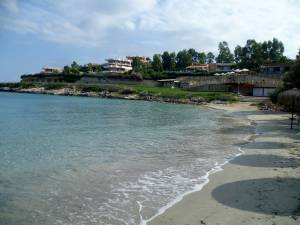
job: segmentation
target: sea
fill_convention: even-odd
[[[144,225],[180,200],[189,193],[200,190],[209,180],[209,174],[219,171],[229,160],[242,153],[242,146],[253,132],[253,127],[249,126],[249,122],[224,112],[201,106],[170,104],[154,102],[78,97],[12,93],[0,93],[0,225]]]

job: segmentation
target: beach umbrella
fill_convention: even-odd
[[[295,113],[300,112],[300,90],[296,88],[294,88],[283,92],[278,95],[278,103],[285,106],[292,114],[291,121],[291,130],[293,127],[293,121],[295,120],[294,115]]]

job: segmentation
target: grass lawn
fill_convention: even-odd
[[[195,97],[202,97],[209,101],[216,100],[238,101],[238,96],[235,94],[227,92],[205,92],[193,91],[185,90],[177,88],[172,88],[162,87],[147,85],[142,85],[136,84],[138,85],[117,85],[121,87],[119,88],[125,89],[129,89],[138,94],[147,94],[156,95],[164,97],[186,98]]]

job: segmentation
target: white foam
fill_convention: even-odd
[[[141,219],[140,225],[147,225],[147,223],[151,221],[166,212],[166,211],[177,203],[181,201],[184,197],[192,193],[196,192],[201,191],[204,186],[209,183],[209,176],[213,174],[218,172],[223,171],[223,166],[224,166],[232,160],[237,157],[240,156],[246,152],[242,150],[242,146],[238,148],[239,153],[238,153],[231,158],[225,161],[224,163],[220,164],[217,162],[215,163],[215,167],[206,173],[204,176],[200,177],[200,180],[204,179],[204,182],[195,186],[193,189],[178,196],[172,201],[166,205],[160,208],[158,211],[155,215],[148,219],[143,219],[141,213],[143,206],[138,201],[139,207],[140,221]],[[252,136],[256,136],[259,134],[258,133],[255,128],[255,133],[256,134],[247,136],[243,139],[246,141],[250,141]],[[251,125],[253,121],[249,121],[249,125]]]
[[[143,207],[141,203],[139,201],[138,203],[139,207],[140,221],[141,219],[140,225],[147,225],[147,223],[151,221],[157,217],[162,214],[168,209],[175,205],[175,204],[179,202],[186,196],[192,193],[199,191],[201,191],[204,186],[209,183],[209,176],[215,173],[222,171],[223,169],[222,167],[228,163],[228,162],[241,155],[244,154],[244,151],[243,151],[240,146],[238,149],[240,152],[230,159],[221,164],[217,163],[216,161],[215,166],[215,167],[209,171],[203,176],[198,179],[203,180],[204,180],[204,182],[195,186],[193,189],[178,196],[172,201],[166,205],[160,208],[156,214],[150,218],[148,219],[143,219],[141,213]]]

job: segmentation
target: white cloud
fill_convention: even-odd
[[[288,55],[294,56],[300,46],[300,1],[296,0],[225,0],[143,0],[91,0],[87,1],[79,0],[43,1],[33,0],[29,1],[4,0],[0,2],[0,10],[4,11],[0,17],[0,28],[23,32],[32,32],[52,41],[87,46],[100,46],[109,45],[113,48],[122,46],[126,49],[126,44],[136,43],[146,51],[158,51],[164,48],[176,50],[185,47],[193,47],[203,50],[215,50],[218,42],[224,40],[228,41],[232,47],[238,44],[244,44],[247,39],[252,38],[261,41],[276,37],[284,42]],[[119,39],[120,43],[115,45],[111,42]],[[141,38],[143,40],[135,40]]]
[[[17,0],[1,0],[0,4],[0,8],[1,7],[5,8],[8,12],[15,13],[19,12],[18,11],[17,2]]]

